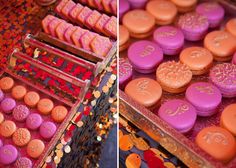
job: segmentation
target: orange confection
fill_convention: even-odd
[[[223,162],[227,162],[235,156],[236,152],[236,143],[235,139],[232,134],[225,129],[215,126],[210,126],[212,127],[207,127],[201,130],[198,134],[196,138],[196,142],[199,147],[206,152],[216,159]]]
[[[130,153],[126,159],[125,164],[127,168],[140,168],[142,162],[141,158],[138,154],[134,153],[131,153],[131,155]]]
[[[162,95],[162,89],[160,85],[155,80],[148,78],[137,78],[128,83],[125,88],[125,93],[131,97],[133,99],[144,106],[152,109],[159,105],[160,100]]]
[[[69,17],[73,22],[77,23],[78,22],[77,17],[79,13],[80,13],[83,8],[83,6],[81,4],[77,3],[69,13]]]
[[[108,53],[112,47],[112,44],[109,38],[101,36],[96,36],[92,41],[90,44],[92,51],[96,54],[100,56],[101,56],[105,57]]]
[[[201,75],[208,72],[211,67],[213,63],[213,55],[206,49],[202,47],[191,47],[184,49],[180,54],[180,62],[188,66],[194,75]]]
[[[130,33],[130,36],[136,38],[144,38],[149,36],[152,34],[155,24],[155,20],[154,16],[153,16],[144,10],[139,9],[135,9],[126,13],[123,17],[122,24],[128,29]]]
[[[0,135],[7,138],[11,137],[12,135],[16,130],[16,126],[14,122],[9,120],[6,120],[0,124]]]
[[[129,135],[124,135],[120,138],[119,143],[119,148],[124,151],[127,151],[133,148],[134,145],[131,140]]]
[[[71,36],[71,38],[74,44],[79,48],[81,48],[81,45],[79,39],[80,41],[81,36],[87,32],[88,31],[79,27],[76,27],[76,29]]]
[[[39,101],[40,99],[40,97],[38,93],[33,91],[28,92],[25,96],[24,99],[25,104],[29,106],[30,107],[35,107]]]
[[[28,143],[27,148],[27,154],[31,157],[35,159],[37,159],[43,152],[45,148],[45,146],[43,142],[44,141],[42,141],[38,139],[33,139],[35,140],[32,140]]]
[[[4,121],[4,117],[3,113],[0,112],[0,124]]]
[[[187,12],[192,11],[195,7],[197,3],[197,0],[171,0],[177,7],[179,12]]]
[[[50,22],[48,26],[49,34],[55,37],[56,37],[56,29],[59,25],[61,22],[65,22],[65,21],[61,19],[56,18],[54,19]]]
[[[69,14],[70,11],[74,8],[76,4],[71,0],[69,0],[64,6],[61,11],[61,12],[63,15],[64,16],[68,18]]]
[[[28,129],[24,128],[20,128],[18,129],[14,132],[14,133],[12,137],[12,139],[15,145],[20,147],[24,146],[28,144],[31,138],[31,135]]]
[[[73,44],[72,38],[72,34],[77,30],[77,26],[70,26],[72,27],[67,27],[69,28],[65,31],[64,36],[65,41],[71,44]]]
[[[59,39],[64,41],[65,40],[64,35],[66,31],[68,28],[74,26],[70,24],[65,22],[61,22],[57,27],[56,30],[56,34]]]
[[[124,25],[119,25],[119,52],[123,51],[128,48],[129,44],[129,39],[130,37],[129,32],[126,27],[122,26]]]
[[[40,100],[39,101],[37,105],[37,108],[40,113],[46,115],[50,114],[50,113],[52,110],[54,106],[54,102],[53,104],[52,100],[48,99],[49,98],[45,98]]]
[[[111,6],[110,5],[112,0],[102,0],[102,4],[105,11],[109,13],[113,12],[112,11]]]
[[[161,25],[166,25],[171,24],[174,20],[177,14],[177,7],[171,1],[165,0],[152,0],[154,1],[149,1],[146,6],[146,8],[147,12],[148,12],[154,16],[156,20],[156,24]]]
[[[42,21],[42,26],[45,33],[49,34],[50,33],[48,27],[49,23],[54,19],[56,18],[52,15],[47,15]]]
[[[90,8],[86,7],[84,7],[77,16],[77,19],[79,23],[83,25],[85,23],[85,19],[92,13],[92,10]]]
[[[101,15],[98,11],[94,10],[93,11],[87,18],[86,17],[85,24],[88,28],[93,29],[95,28],[95,25],[101,16]]]
[[[87,31],[87,32],[83,34],[79,40],[81,47],[86,50],[89,51],[91,50],[90,44],[91,42],[98,34],[91,32]]]
[[[63,8],[65,5],[69,0],[61,0],[59,4],[57,5],[55,9],[58,14],[61,14],[61,12]]]
[[[10,88],[11,90],[14,85],[14,80],[10,77],[3,77],[2,79],[1,77],[0,84],[0,89],[2,89],[4,91],[10,91]]]
[[[94,0],[87,0],[88,6],[90,6],[94,8],[96,8],[96,4],[95,4]]]
[[[16,85],[18,86],[13,87],[11,94],[14,99],[18,100],[22,100],[26,94],[27,92],[26,88],[25,87],[21,85]]]
[[[213,55],[215,60],[220,61],[227,61],[231,59],[233,55],[233,54],[236,50],[236,37],[225,31],[219,30],[215,31],[213,31],[207,34],[204,40],[204,47],[208,49]]]
[[[62,106],[57,106],[53,108],[51,115],[52,119],[56,122],[60,123],[64,120],[68,113],[68,111],[66,107]]]
[[[233,35],[234,36],[236,36],[236,18],[234,18],[230,20],[227,22],[225,29],[226,27],[226,31],[227,31]]]
[[[96,23],[94,29],[98,32],[102,32],[104,34],[109,36],[109,34],[108,34],[104,31],[104,27],[107,22],[109,21],[110,17],[104,14],[103,13]]]
[[[236,104],[230,104],[232,105],[228,105],[223,111],[221,115],[221,121],[220,119],[221,126],[228,130],[229,131],[235,136],[236,136]]]
[[[157,80],[160,84],[163,90],[164,90],[171,93],[179,93],[185,91],[192,78],[192,73],[188,66],[183,64],[179,62],[171,61],[161,63],[157,69],[156,74]]]
[[[118,37],[117,36],[117,18],[113,16],[112,16],[105,25],[104,27],[104,31],[108,34],[114,38]]]

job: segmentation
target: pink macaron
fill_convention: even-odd
[[[128,59],[124,58],[120,58],[119,61],[119,87],[122,89],[124,89],[127,83],[132,79],[133,69],[131,64],[130,64]]]

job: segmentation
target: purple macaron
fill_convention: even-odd
[[[199,4],[196,9],[196,11],[197,13],[202,15],[206,17],[207,17],[207,18],[209,22],[209,27],[211,28],[215,28],[219,26],[224,17],[225,12],[223,7],[216,2],[206,2]]]
[[[132,9],[139,9],[144,8],[148,0],[128,0],[130,4]]]
[[[213,67],[210,71],[210,79],[213,84],[220,90],[224,98],[225,97],[235,97],[236,95],[236,65],[229,63],[221,63],[223,64],[218,64]]]
[[[163,120],[167,122],[170,125],[177,130],[182,133],[185,133],[191,130],[193,127],[195,123],[197,116],[196,110],[191,104],[186,101],[178,99],[172,99],[174,100],[170,100],[161,105],[161,106],[158,112],[158,116]]]
[[[31,129],[29,130],[34,130],[38,129],[41,125],[43,121],[42,117],[38,114],[37,113],[33,113],[29,115],[26,120],[26,124],[27,128]]]
[[[139,41],[134,43],[129,47],[128,52],[128,57],[131,64],[135,70],[141,73],[148,74],[146,73],[151,73],[155,71],[156,71],[157,66],[162,62],[163,58],[163,52],[159,45],[154,42],[153,42],[146,40],[141,40]]]
[[[222,98],[222,96],[220,90],[212,84],[211,83],[203,82],[196,82],[198,83],[191,84],[187,89],[185,95],[186,99],[195,107],[199,116],[210,116],[216,113],[219,106],[221,102]]]
[[[169,55],[174,55],[178,54],[182,50],[184,43],[184,36],[181,30],[175,27],[171,26],[162,26],[158,28],[157,28],[154,33],[153,36],[154,41],[162,48],[164,54]]]
[[[119,87],[122,89],[124,89],[126,85],[132,78],[133,70],[132,71],[132,66],[129,62],[129,60],[124,58],[120,58],[119,61]]]
[[[40,127],[40,135],[45,139],[51,139],[55,133],[57,128],[56,129],[56,125],[52,122],[48,121],[47,122],[43,122],[41,126]]]
[[[177,24],[177,25],[182,31],[186,40],[193,41],[198,41],[203,39],[207,33],[209,27],[209,23],[207,18],[206,17],[195,12],[191,12],[180,16],[178,21]]]
[[[234,54],[231,62],[232,64],[236,64],[236,51],[235,54]]]
[[[15,100],[11,98],[6,98],[2,100],[1,104],[1,108],[4,113],[10,114],[14,108],[15,108],[16,104]]]
[[[3,165],[8,165],[16,161],[16,160],[18,156],[18,152],[16,148],[12,145],[5,145],[1,147],[0,150],[0,163],[5,164]]]
[[[16,168],[32,168],[33,166],[32,162],[29,158],[25,157],[21,157],[18,159],[17,160],[14,165],[15,167]]]
[[[4,94],[0,88],[0,103],[4,98]]]
[[[124,14],[128,11],[129,11],[130,7],[130,5],[128,1],[126,0],[120,0],[119,3],[119,20],[121,21]]]
[[[27,106],[23,105],[17,105],[14,109],[12,114],[14,119],[17,121],[21,122],[25,121],[28,116],[30,113],[30,112]]]

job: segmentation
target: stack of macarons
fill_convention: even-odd
[[[58,18],[51,15],[47,15],[42,21],[42,25],[45,33],[50,34],[50,35],[58,38],[63,41],[73,44],[79,48],[81,48],[87,51],[89,51],[93,52],[98,55],[103,57],[107,56],[107,55],[110,50],[112,46],[112,42],[111,41],[108,37],[102,36],[98,34],[88,30],[82,28],[78,26],[75,26],[71,25],[63,20]]]

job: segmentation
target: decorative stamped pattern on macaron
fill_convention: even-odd
[[[214,94],[214,88],[213,90],[212,86],[208,85],[210,86],[201,86],[197,85],[196,87],[195,85],[196,90],[197,90],[201,93],[205,93],[210,95],[213,94]]]
[[[145,80],[138,81],[137,84],[137,91],[141,93],[142,94],[147,95],[151,95],[149,96],[153,95],[147,90],[149,83],[149,81],[144,79]]]
[[[150,55],[155,51],[155,47],[151,45],[147,45],[143,48],[145,49],[141,51],[139,55],[141,57],[145,57]]]
[[[219,45],[220,47],[220,45],[223,40],[227,40],[229,37],[227,33],[222,32],[222,33],[217,36],[214,38],[213,39],[213,44],[218,47]]]
[[[186,104],[180,104],[178,108],[175,110],[170,109],[166,109],[165,111],[169,116],[173,116],[180,115],[188,111],[189,110],[189,106]]]
[[[216,143],[221,144],[225,146],[228,145],[228,141],[225,135],[219,132],[210,132],[210,131],[206,133],[203,137],[204,140],[209,144]]]

